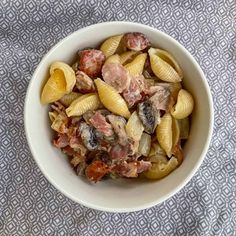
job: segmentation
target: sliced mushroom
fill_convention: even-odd
[[[160,111],[155,109],[153,109],[153,107],[152,103],[148,100],[138,104],[138,114],[141,121],[144,126],[144,130],[149,134],[152,134],[154,131],[158,123],[159,125],[160,121]]]
[[[84,144],[87,148],[88,150],[92,151],[97,149],[99,145],[99,141],[97,136],[96,129],[93,127],[89,125],[88,125],[85,122],[83,123],[80,124],[79,132],[80,130],[80,135]]]

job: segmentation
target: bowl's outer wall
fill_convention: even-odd
[[[71,199],[86,206],[100,210],[116,212],[122,212],[139,210],[150,207],[163,201],[174,194],[187,183],[199,167],[207,150],[212,132],[213,116],[212,100],[206,80],[200,68],[190,54],[178,43],[174,39],[159,31],[147,26],[139,24],[126,22],[111,22],[94,25],[80,30],[74,33],[57,44],[42,60],[34,74],[28,89],[25,106],[25,125],[27,138],[33,155],[42,172],[55,187]],[[137,31],[146,34],[154,46],[165,49],[172,53],[180,64],[184,72],[184,82],[185,88],[193,94],[195,101],[195,108],[192,117],[192,125],[189,139],[184,148],[185,159],[182,165],[167,177],[159,181],[146,182],[142,182],[135,180],[108,180],[95,184],[90,184],[82,178],[76,176],[68,163],[67,158],[57,149],[53,147],[51,143],[52,135],[49,124],[48,113],[48,106],[44,106],[40,104],[40,94],[42,86],[47,78],[50,64],[55,61],[62,61],[71,63],[77,51],[86,47],[97,47],[103,40],[112,35],[123,33],[131,31]]]

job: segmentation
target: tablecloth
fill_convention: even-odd
[[[13,1],[1,0],[0,5],[0,232],[0,236],[26,235],[134,235],[150,236],[159,235],[225,235],[230,236],[236,234],[236,85],[236,0],[179,0],[138,0],[134,1],[126,0],[100,0],[82,1],[62,0],[58,1],[44,0],[17,0]],[[66,36],[81,28],[95,23],[115,20],[121,20],[138,22],[152,26],[170,35],[184,45],[196,59],[202,68],[210,86],[214,101],[215,117],[214,132],[209,150],[200,169],[186,186],[182,190],[165,202],[149,209],[131,213],[106,213],[83,207],[64,196],[49,183],[38,168],[32,157],[25,137],[23,121],[23,112],[24,100],[28,84],[34,71],[41,59],[50,48]]]

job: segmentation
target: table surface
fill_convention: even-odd
[[[77,1],[63,0],[55,2],[48,0],[18,0],[14,1],[0,0],[0,7],[0,232],[0,236],[19,235],[157,235],[225,235],[230,236],[236,234],[236,81],[236,0],[185,0],[181,1],[173,0],[160,1],[148,0],[121,0],[113,1],[105,0]],[[60,40],[71,33],[81,28],[95,23],[116,20],[121,20],[138,22],[152,26],[170,35],[184,45],[196,59],[204,71],[213,95],[215,114],[214,132],[209,150],[201,167],[189,183],[179,192],[164,203],[146,210],[132,213],[114,214],[92,210],[75,203],[56,190],[41,173],[33,159],[26,141],[23,122],[23,112],[24,100],[28,84],[35,69],[45,53]]]

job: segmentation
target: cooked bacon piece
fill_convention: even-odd
[[[69,140],[67,135],[65,134],[58,134],[58,137],[53,140],[53,145],[57,147],[58,148],[62,148],[66,147],[69,143]]]
[[[124,98],[128,104],[129,107],[131,107],[135,104],[143,99],[143,95],[145,90],[145,83],[144,78],[141,74],[141,76],[133,77],[131,79],[129,87],[122,94]]]
[[[81,138],[77,136],[72,136],[69,141],[69,144],[71,148],[72,148],[82,156],[85,156],[88,151],[88,150],[84,145]]]
[[[106,136],[110,136],[114,134],[111,124],[110,124],[107,122],[105,117],[99,112],[95,112],[95,113],[89,120],[92,125],[100,132]]]
[[[62,148],[62,150],[65,154],[69,156],[73,156],[76,152],[75,153],[74,149],[69,146],[65,146],[67,147]]]
[[[118,143],[123,146],[125,146],[126,145],[128,141],[128,137],[125,129],[126,121],[123,117],[114,115],[108,115],[107,118],[111,124],[114,130],[114,131],[118,137]]]
[[[93,80],[86,74],[82,71],[79,71],[79,69],[76,73],[76,86],[78,90],[82,93],[87,93],[94,92],[95,90],[95,86]]]
[[[114,145],[111,149],[109,153],[111,158],[111,159],[120,160],[124,160],[128,158],[128,153],[129,151],[127,146],[123,146],[119,144],[115,144],[117,145]]]
[[[51,108],[59,113],[66,111],[65,110],[65,109],[64,105],[60,102],[57,101],[55,102],[51,105]]]
[[[122,92],[129,87],[130,81],[130,77],[127,72],[123,66],[117,63],[108,63],[110,64],[105,64],[102,68],[102,75],[105,82],[110,85],[117,90],[118,94]]]
[[[104,64],[106,58],[102,51],[95,49],[88,49],[79,52],[79,70],[83,71],[85,73],[90,77],[95,78],[101,74],[102,65]]]
[[[131,33],[126,33],[124,36],[124,41],[127,48],[131,50],[138,51],[144,50],[146,48],[150,46],[150,42],[146,37],[145,35],[139,32],[129,32]]]
[[[103,176],[110,172],[110,167],[102,161],[100,160],[95,160],[89,165],[88,165],[85,171],[85,173],[88,179],[92,182],[96,182],[100,180]]]
[[[148,170],[151,166],[151,162],[147,161],[144,161],[143,160],[139,161],[127,162],[125,161],[117,165],[115,165],[112,169],[112,173],[113,171],[116,175],[117,174],[122,177],[133,178],[137,177],[139,173],[141,173],[144,171]]]

